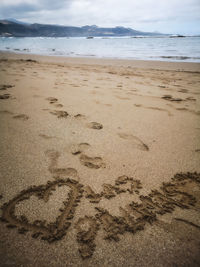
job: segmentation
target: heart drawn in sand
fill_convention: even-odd
[[[61,239],[65,235],[67,230],[71,224],[70,220],[71,221],[74,215],[75,209],[79,202],[83,192],[82,185],[76,181],[68,178],[69,179],[60,179],[55,181],[49,182],[45,185],[33,186],[21,192],[15,197],[7,203],[4,204],[2,208],[3,211],[1,220],[7,223],[7,227],[12,228],[18,228],[19,233],[24,233],[28,231],[33,231],[32,237],[34,238],[41,237],[41,239],[51,242]],[[28,199],[32,196],[35,196],[41,199],[45,202],[48,202],[50,196],[57,186],[59,187],[63,186],[67,186],[71,189],[66,199],[63,203],[65,208],[60,208],[61,214],[57,217],[55,222],[51,223],[44,221],[37,220],[32,223],[29,222],[25,215],[17,217],[15,213],[15,209],[16,205],[23,201]]]

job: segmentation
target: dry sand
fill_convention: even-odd
[[[199,242],[200,238],[200,79],[200,64],[134,61],[47,57],[0,53],[0,206],[2,206],[0,228],[0,250],[1,266],[199,266],[200,262]]]

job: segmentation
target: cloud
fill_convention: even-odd
[[[200,0],[164,0],[160,1],[156,0],[86,0],[7,0],[0,0],[0,17],[3,18],[10,17],[20,19],[29,22],[33,22],[57,24],[80,26],[88,24],[94,24],[107,27],[120,25],[135,28],[139,30],[153,31],[157,30],[165,32],[169,32],[169,28],[168,25],[175,31],[181,32],[186,25],[193,25],[194,28],[200,28]]]
[[[26,16],[30,13],[34,12],[47,11],[51,10],[54,11],[65,8],[73,1],[71,0],[58,0],[60,1],[52,0],[0,0],[1,9],[0,10],[0,16],[3,17],[13,17],[11,16],[18,17],[22,17]],[[35,17],[36,19],[37,17],[37,13]],[[53,20],[53,15],[52,18]]]

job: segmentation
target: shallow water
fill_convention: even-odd
[[[33,38],[27,37],[23,38],[9,37],[0,37],[0,51],[8,51],[20,53],[29,53],[43,55],[69,56],[72,57],[88,57],[107,58],[130,59],[156,60],[173,61],[200,62],[200,37],[171,38],[167,37],[159,38],[154,37],[142,38],[133,38],[129,37],[117,38],[104,38],[100,37],[91,39],[81,37],[79,38],[63,38],[39,37]]]

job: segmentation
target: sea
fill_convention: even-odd
[[[3,51],[19,53],[45,55],[71,57],[87,57],[119,59],[142,60],[176,61],[187,62],[200,62],[200,37],[178,37],[172,36],[174,37],[93,37],[88,38],[82,37],[59,37],[55,38],[49,37],[25,37],[21,38],[17,37],[0,37],[0,51]]]

